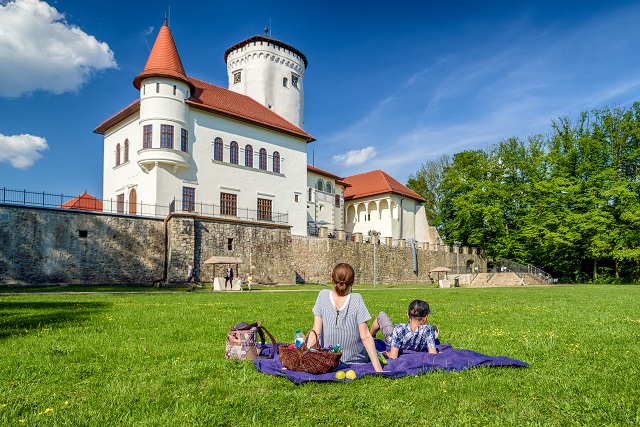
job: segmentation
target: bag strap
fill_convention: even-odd
[[[272,350],[270,355],[266,356],[263,357],[268,358],[273,358],[277,352],[277,344],[275,339],[273,336],[265,327],[261,326],[257,326],[257,330],[261,340],[262,347],[264,347],[265,343],[265,339],[264,334],[265,334],[265,332],[270,339],[272,344]]]

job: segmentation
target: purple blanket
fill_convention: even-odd
[[[503,356],[490,356],[469,350],[455,349],[450,345],[437,345],[439,354],[431,354],[424,352],[403,351],[399,358],[388,360],[388,365],[384,366],[384,373],[379,374],[374,371],[371,363],[350,365],[346,364],[341,364],[331,373],[316,375],[284,369],[277,354],[273,359],[258,359],[254,360],[255,367],[261,372],[267,374],[286,377],[296,385],[307,381],[350,381],[335,379],[335,371],[353,369],[357,379],[367,375],[382,375],[389,378],[397,378],[409,375],[418,375],[437,370],[458,371],[481,366],[504,366],[527,367],[527,363]],[[376,347],[380,350],[385,349],[385,342],[376,338]],[[261,352],[266,355],[271,346],[267,345]]]

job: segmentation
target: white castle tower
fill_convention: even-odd
[[[226,50],[224,57],[227,65],[229,90],[246,95],[261,103],[300,128],[304,128],[304,75],[308,62],[304,54],[290,45],[266,36],[257,35],[238,43]]]

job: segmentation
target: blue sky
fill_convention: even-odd
[[[400,2],[238,2],[184,1],[173,3],[158,1],[75,1],[0,0],[0,187],[76,195],[86,191],[102,197],[103,137],[92,132],[96,126],[139,96],[131,81],[143,68],[158,31],[169,8],[171,29],[187,74],[226,88],[227,78],[223,56],[225,49],[270,25],[272,37],[297,47],[310,61],[305,77],[305,129],[318,140],[308,145],[309,163],[342,176],[381,168],[403,183],[427,160],[465,150],[482,148],[508,138],[548,132],[551,120],[560,116],[576,117],[580,112],[607,106],[626,106],[640,98],[640,4],[632,1],[615,1],[457,2],[412,1]]]

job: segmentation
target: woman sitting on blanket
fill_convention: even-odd
[[[383,372],[376,350],[374,340],[370,333],[367,322],[371,317],[360,294],[351,294],[350,291],[354,281],[354,270],[349,264],[341,263],[334,267],[332,274],[333,291],[326,289],[320,291],[313,309],[314,317],[314,324],[313,328],[320,340],[320,346],[324,348],[340,344],[342,353],[341,363],[366,363],[371,361],[376,372]],[[315,335],[309,334],[308,346],[314,345],[316,341]]]

